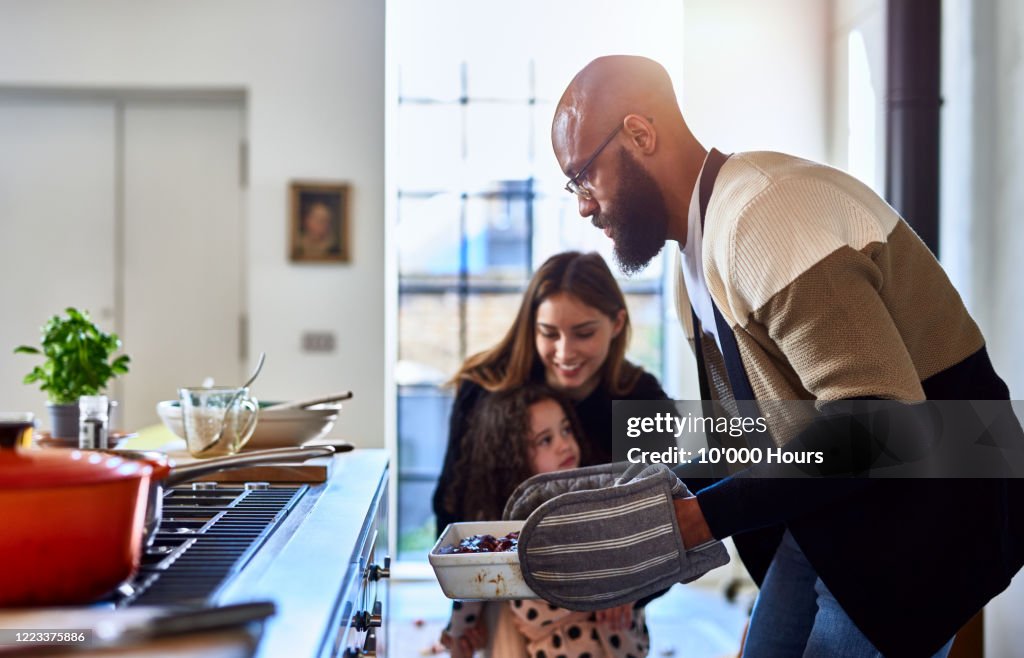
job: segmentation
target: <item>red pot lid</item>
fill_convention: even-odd
[[[96,452],[74,449],[48,448],[25,450],[0,450],[0,488],[44,488],[99,483],[127,479],[150,477],[153,467],[144,461],[132,460]]]
[[[174,461],[164,453],[153,451],[133,451],[132,459],[141,463],[150,465],[153,470],[151,480],[157,481],[161,481],[167,477],[175,467]]]

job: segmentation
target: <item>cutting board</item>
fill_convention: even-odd
[[[197,481],[214,481],[226,483],[240,483],[258,481],[277,483],[323,483],[331,476],[334,458],[330,456],[313,458],[301,463],[285,463],[256,465],[232,470],[218,472],[197,478]],[[200,461],[193,457],[186,451],[166,453],[180,466]]]

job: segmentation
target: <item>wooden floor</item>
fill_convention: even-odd
[[[720,658],[736,655],[747,616],[750,598],[729,603],[719,590],[710,590],[697,586],[677,585],[665,595],[650,604],[647,609],[647,619],[652,641],[651,658]],[[447,620],[450,604],[434,581],[396,581],[391,584],[390,603],[388,618],[389,629],[388,656],[400,658],[446,654],[436,642]]]

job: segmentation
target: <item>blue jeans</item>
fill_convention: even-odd
[[[818,576],[791,535],[787,530],[768,570],[762,587],[756,600],[750,622],[742,658],[828,657],[833,658],[882,658],[882,655],[853,623]],[[935,658],[946,658],[954,641],[950,641],[935,654]]]

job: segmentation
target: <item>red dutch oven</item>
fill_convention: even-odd
[[[139,566],[150,484],[154,466],[149,463],[100,453],[66,449],[24,450],[0,449],[0,606],[31,606],[75,604],[94,600],[108,593],[133,575]]]

